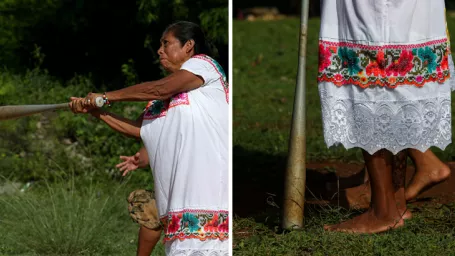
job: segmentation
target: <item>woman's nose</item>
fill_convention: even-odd
[[[163,47],[160,47],[157,52],[159,54],[157,55],[162,55],[163,53]]]

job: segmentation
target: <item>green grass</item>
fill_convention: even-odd
[[[234,237],[235,255],[424,255],[455,255],[454,218],[455,205],[431,204],[415,210],[414,218],[408,222],[404,228],[381,235],[352,235],[323,232],[322,225],[336,222],[352,217],[354,213],[326,207],[305,206],[305,230],[286,233],[280,232],[280,200],[283,190],[283,174],[285,170],[298,60],[299,19],[294,18],[273,21],[259,21],[253,22],[233,21],[233,74],[234,84],[233,97],[234,101],[233,110],[233,179],[234,189],[233,206],[236,217],[234,221]],[[318,48],[319,18],[309,19],[307,51],[306,83],[307,89],[307,119],[306,123],[307,161],[312,162],[329,161],[362,162],[362,156],[359,149],[345,150],[342,146],[326,148],[323,137],[320,102],[317,88]],[[432,149],[443,161],[455,160],[455,148],[452,143],[445,151],[438,149]],[[450,31],[455,31],[455,19],[451,18],[448,21]],[[452,109],[455,109],[455,101],[452,101]],[[453,46],[455,37],[451,36]]]
[[[111,181],[102,181],[84,180],[80,179],[61,180],[52,184],[45,182],[33,186],[25,192],[0,196],[0,248],[0,255],[134,255],[136,249],[138,224],[133,223],[128,214],[126,198],[135,187],[132,183],[126,181],[121,184]],[[152,255],[162,255],[164,251],[163,244],[159,244]]]
[[[236,221],[234,227],[234,255],[241,255],[335,255],[345,256],[350,255],[454,255],[455,247],[455,240],[453,235],[454,223],[449,216],[453,217],[453,206],[450,214],[444,211],[449,209],[431,209],[425,208],[425,212],[420,214],[403,228],[380,235],[352,235],[322,231],[320,223],[335,223],[341,215],[337,212],[325,211],[327,216],[332,215],[332,219],[326,218],[318,219],[313,216],[306,226],[304,232],[295,231],[287,234],[271,232],[268,227],[248,219],[241,219]]]
[[[451,205],[438,208],[424,207],[418,215],[403,228],[379,235],[353,235],[331,232],[326,232],[321,229],[321,223],[335,223],[341,219],[349,218],[357,213],[332,209],[328,207],[318,208],[311,206],[307,208],[307,221],[304,231],[296,231],[288,233],[282,233],[272,232],[268,226],[246,218],[236,220],[234,224],[234,249],[235,255],[363,255],[454,255],[455,245],[454,233],[455,223],[453,218],[455,213],[455,207]]]
[[[24,193],[13,195],[0,195],[0,255],[135,255],[139,225],[132,221],[128,214],[126,198],[131,191],[138,189],[153,189],[153,180],[150,170],[139,170],[125,179],[115,166],[119,161],[119,155],[134,155],[141,145],[140,141],[127,138],[115,132],[106,125],[86,115],[75,115],[69,111],[62,110],[0,122],[0,186],[6,180],[21,182],[34,182],[31,188]],[[94,89],[93,83],[86,77],[77,76],[68,83],[63,84],[43,71],[35,70],[20,74],[13,74],[5,70],[0,70],[0,105],[27,104],[40,104],[66,102],[69,96],[83,96]],[[143,108],[143,103],[120,103],[113,106],[111,111],[132,119],[136,119]],[[153,255],[163,255],[163,247],[160,243]]]

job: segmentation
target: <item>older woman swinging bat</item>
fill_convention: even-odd
[[[142,139],[147,152],[155,183],[155,194],[159,216],[164,227],[166,255],[228,255],[229,199],[228,195],[229,123],[229,89],[224,72],[220,65],[208,55],[209,51],[203,32],[196,24],[188,22],[178,22],[171,25],[164,31],[159,50],[160,64],[171,74],[161,80],[143,83],[103,94],[89,93],[86,98],[72,98],[70,105],[75,113],[89,113],[103,121],[117,131],[126,135]],[[105,105],[121,101],[144,101],[148,102],[145,110],[137,120],[130,120],[97,108],[94,101],[98,97],[103,97]]]

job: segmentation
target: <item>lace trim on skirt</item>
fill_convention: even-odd
[[[342,98],[327,95],[326,90],[320,87],[320,92],[325,143],[329,147],[340,143],[347,149],[359,147],[372,154],[381,149],[386,149],[395,154],[406,148],[414,148],[424,152],[433,145],[444,150],[451,142],[451,103],[450,94],[441,94],[434,98],[415,100],[385,101],[372,101]]]

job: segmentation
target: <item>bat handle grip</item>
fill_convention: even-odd
[[[104,99],[101,97],[97,97],[95,100],[95,104],[98,105],[96,106],[100,108],[103,107],[104,103]]]

